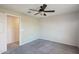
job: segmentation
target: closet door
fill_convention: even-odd
[[[6,51],[7,51],[7,22],[6,15],[4,13],[0,13],[0,53],[2,53]]]

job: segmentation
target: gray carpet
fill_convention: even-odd
[[[50,41],[46,40],[39,39],[37,40],[36,40],[21,46],[17,48],[12,50],[13,51],[7,51],[2,54],[78,54],[79,52],[79,48],[77,47],[72,46],[63,44]]]

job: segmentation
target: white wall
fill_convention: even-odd
[[[6,19],[6,15],[2,13],[0,13],[0,53],[1,53],[7,50],[7,48],[6,43],[7,45],[6,41],[7,35],[7,31],[5,30],[7,30],[6,26],[7,28],[6,24],[7,26]]]
[[[71,45],[78,46],[79,44],[78,45],[79,41],[78,35],[79,36],[78,34],[79,32],[78,28],[79,30],[79,13],[77,12],[78,13],[73,13],[60,15],[49,17],[48,17],[44,19],[40,19],[40,37],[38,38],[43,39],[44,39],[53,41],[62,43]]]
[[[20,43],[21,45],[32,41],[38,39],[39,27],[39,21],[36,19],[25,16],[25,17],[20,18],[22,19],[21,22],[21,39]]]

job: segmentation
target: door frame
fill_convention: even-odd
[[[14,16],[19,18],[19,47],[20,45],[20,32],[21,34],[20,30],[21,18],[21,16],[8,13],[5,13],[6,17],[6,23],[8,19],[7,20],[7,15]],[[8,25],[9,24],[5,25],[8,26]],[[7,39],[8,41],[8,38]],[[8,42],[7,43],[8,45]]]

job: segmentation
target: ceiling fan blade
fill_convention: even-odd
[[[33,14],[36,15],[40,13],[38,13]]]
[[[47,11],[43,11],[46,12],[55,12],[55,10],[49,10]]]
[[[29,10],[34,11],[39,11],[34,9],[29,9]]]
[[[44,5],[39,7],[42,7],[40,8],[44,10],[47,6],[46,4],[43,4]]]

